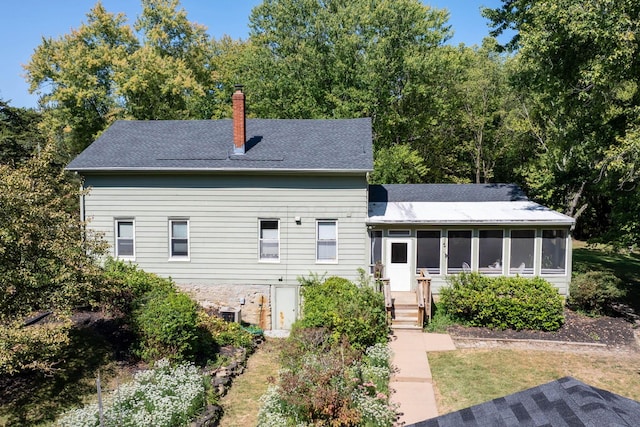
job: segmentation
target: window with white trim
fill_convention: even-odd
[[[561,230],[542,230],[542,257],[541,274],[565,274],[566,270],[566,253],[567,231],[559,229]]]
[[[189,258],[189,221],[185,219],[169,219],[170,239],[170,258],[182,259]]]
[[[317,220],[317,231],[316,260],[319,262],[336,262],[338,258],[337,249],[337,221],[333,220]]]
[[[116,219],[115,224],[115,258],[133,259],[135,256],[135,234],[134,219]]]
[[[279,220],[275,219],[261,219],[259,222],[259,257],[260,261],[270,261],[274,262],[279,260]]]

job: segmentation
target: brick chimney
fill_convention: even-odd
[[[235,85],[235,91],[232,97],[233,113],[233,135],[234,147],[233,154],[245,154],[246,129],[245,102],[245,95],[242,91],[243,87],[242,85]]]

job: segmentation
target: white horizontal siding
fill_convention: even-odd
[[[146,270],[165,276],[170,276],[179,283],[260,284],[293,284],[298,276],[307,276],[310,271],[356,278],[358,268],[367,265],[367,238],[365,225],[367,210],[366,182],[364,177],[338,177],[322,176],[312,177],[280,176],[248,178],[227,176],[174,177],[160,176],[153,178],[131,176],[127,178],[102,176],[88,178],[86,183],[92,189],[85,199],[85,213],[94,229],[104,232],[107,242],[114,244],[114,218],[135,218],[136,263]],[[334,219],[338,221],[338,264],[316,264],[316,219]],[[280,260],[276,263],[258,261],[258,218],[280,219]],[[190,261],[169,261],[168,218],[188,218],[190,223]],[[295,217],[300,217],[302,223],[296,224]]]

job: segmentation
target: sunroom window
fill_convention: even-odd
[[[510,263],[509,274],[533,274],[534,270],[533,265],[534,261],[535,239],[535,230],[511,230],[510,237]]]
[[[542,259],[541,274],[564,274],[566,270],[566,247],[567,235],[566,230],[542,230]]]
[[[503,230],[479,230],[479,272],[486,274],[502,274],[503,270]]]
[[[468,230],[453,230],[447,232],[448,242],[447,265],[447,274],[454,274],[471,271],[471,247],[472,233]]]
[[[416,265],[418,272],[422,269],[426,269],[429,274],[440,274],[440,243],[441,235],[440,231],[430,231],[417,231],[417,261]]]

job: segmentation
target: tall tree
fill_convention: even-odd
[[[429,57],[433,50],[449,37],[449,29],[445,24],[448,17],[446,12],[428,7],[416,0],[387,1],[383,0],[333,0],[327,1],[305,0],[266,0],[254,9],[250,18],[250,41],[254,53],[246,67],[246,80],[251,88],[247,95],[253,112],[259,115],[269,117],[319,118],[373,116],[376,145],[380,147],[398,143],[413,143],[415,124],[429,107],[429,98],[432,94],[427,83],[431,74]]]
[[[536,130],[543,138],[537,139],[539,155],[531,165],[530,184],[547,203],[564,209],[566,213],[580,219],[580,226],[592,233],[603,232],[609,225],[607,212],[619,210],[620,186],[629,172],[638,168],[616,168],[616,159],[625,158],[633,163],[637,137],[640,100],[640,44],[637,36],[640,24],[640,4],[632,0],[581,1],[561,0],[553,2],[526,0],[504,1],[502,7],[485,13],[492,19],[496,30],[511,27],[519,31],[511,46],[518,47],[519,68],[515,82],[528,92],[528,107]],[[617,224],[611,229],[621,229],[622,224]],[[588,224],[582,221],[583,217],[591,220]]]
[[[41,119],[40,114],[36,110],[12,107],[7,102],[0,100],[0,164],[7,164],[13,166],[20,165],[31,157],[38,147],[44,146],[44,139],[42,134],[38,130],[38,125]]]
[[[188,21],[186,12],[180,8],[178,0],[142,0],[143,9],[133,28],[125,23],[125,15],[108,13],[99,1],[89,13],[87,23],[56,40],[46,38],[35,52],[26,68],[31,91],[42,92],[40,103],[44,111],[43,127],[70,157],[84,148],[116,118],[145,119],[175,119],[210,118],[216,110],[218,84],[212,66],[214,50],[204,27]]]
[[[77,212],[78,184],[65,175],[56,164],[52,146],[49,146],[17,168],[0,164],[0,257],[0,323],[20,318],[38,310],[67,311],[79,305],[87,305],[91,297],[95,297],[101,284],[98,274],[98,265],[94,258],[101,255],[105,248],[102,242],[86,234]]]

